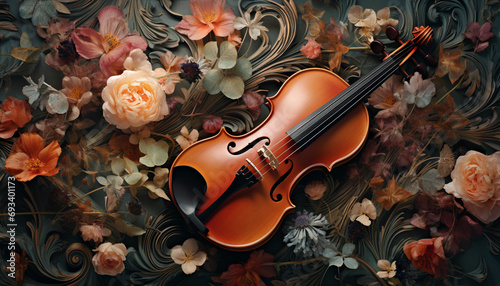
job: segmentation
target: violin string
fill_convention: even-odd
[[[338,103],[342,99],[346,98],[350,98],[350,94],[357,93],[361,86],[364,82],[369,81],[369,75],[359,80],[355,88],[351,89],[341,96],[335,96],[331,102],[327,102],[327,105],[322,106],[319,108],[323,108],[327,109]],[[275,146],[279,144],[284,140],[288,138],[289,140],[273,151],[274,152],[278,151],[284,147],[293,140],[290,136],[286,136],[273,145]],[[300,126],[289,135],[291,135],[296,132],[302,127],[316,118],[322,114],[321,112],[303,122],[302,121]],[[256,159],[262,159],[258,162],[254,162],[255,159],[251,161],[256,167],[259,164],[263,163],[267,158],[260,156]],[[384,69],[382,65],[378,67],[380,70]],[[287,149],[277,157],[281,156],[285,152],[289,150]],[[387,65],[387,60],[383,62]]]
[[[396,64],[392,69],[386,69],[386,71],[383,75],[384,77],[389,75],[395,72],[399,67],[399,62],[402,61],[403,57],[406,56],[408,50],[414,49],[414,44],[410,44],[402,50],[406,50],[398,54],[393,58],[391,58],[394,62],[390,64]],[[300,149],[299,147],[279,162],[280,164]],[[280,157],[293,147],[297,145],[297,143],[292,144],[292,145],[279,155],[276,158]],[[343,105],[351,105],[353,101],[358,100],[355,98],[351,98]],[[269,168],[262,173],[262,177],[269,172],[273,168]],[[337,118],[333,119],[335,121],[342,116],[348,111],[346,110],[340,114]],[[312,137],[300,146],[304,146],[308,144],[314,137]],[[317,128],[315,128],[307,134],[305,135],[309,135],[316,131]],[[320,131],[321,132],[331,126],[327,126],[329,125],[323,127]],[[328,119],[329,121],[333,115],[334,117],[337,114],[332,114]],[[285,145],[294,139],[289,139],[284,145]],[[283,146],[282,146],[276,150],[280,150]],[[283,137],[286,138],[288,137]],[[284,139],[280,140],[281,141]]]

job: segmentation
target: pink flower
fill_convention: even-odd
[[[454,169],[451,174],[452,181],[444,186],[446,192],[462,199],[464,206],[469,212],[480,220],[485,223],[489,223],[494,221],[500,217],[500,151],[488,156],[475,151],[469,151],[465,155],[458,158]]]
[[[319,181],[313,181],[308,184],[307,184],[305,188],[305,192],[310,199],[313,200],[318,200],[322,198],[324,194],[327,189],[327,187],[323,182]]]
[[[262,110],[262,106],[265,100],[265,96],[260,94],[256,92],[251,91],[246,93],[245,93],[242,98],[245,104],[248,108],[249,109],[251,114],[254,121],[258,119],[260,115]]]
[[[106,77],[118,74],[123,70],[123,64],[129,52],[136,48],[139,48],[144,51],[147,47],[146,41],[140,35],[129,34],[128,24],[121,10],[114,6],[107,6],[99,12],[97,17],[100,24],[100,28],[98,32],[90,28],[78,28],[73,32],[72,37],[77,51],[83,58],[90,59],[100,57],[100,67]]]
[[[83,241],[87,241],[94,240],[94,242],[99,243],[103,241],[103,236],[107,236],[111,235],[111,231],[109,229],[105,228],[104,229],[102,225],[98,225],[94,223],[91,225],[81,225],[79,229],[82,234]]]
[[[384,83],[372,93],[368,99],[368,103],[374,107],[378,109],[383,109],[376,115],[378,119],[379,118],[385,118],[390,117],[394,115],[404,115],[406,112],[406,103],[402,102],[398,93],[404,87],[400,76],[392,76]]]
[[[307,58],[310,59],[314,59],[318,58],[321,54],[321,44],[317,43],[315,40],[309,39],[307,43],[300,49],[301,53]]]
[[[187,35],[192,40],[199,40],[205,37],[213,30],[215,35],[221,37],[228,37],[234,30],[233,22],[236,17],[233,11],[230,7],[224,8],[225,4],[225,0],[190,0],[190,8],[193,15],[189,15],[183,16],[183,19],[175,28],[179,33]]]
[[[113,244],[108,242],[106,243],[102,243],[98,248],[93,250],[98,252],[92,257],[92,263],[97,274],[114,276],[120,273],[122,273],[125,268],[123,261],[125,261],[128,251],[123,243]]]
[[[205,132],[210,133],[215,133],[219,131],[222,126],[223,122],[223,121],[220,117],[211,115],[208,115],[203,121],[203,128]]]

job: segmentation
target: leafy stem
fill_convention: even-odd
[[[387,284],[383,279],[379,277],[373,268],[366,262],[362,259],[356,256],[356,255],[350,254],[352,255],[348,256],[353,258],[364,266],[371,272],[381,285],[386,286],[387,286]]]

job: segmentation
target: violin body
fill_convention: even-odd
[[[285,82],[277,94],[266,103],[270,108],[270,113],[266,120],[251,132],[242,136],[232,136],[223,129],[215,136],[195,143],[180,154],[173,164],[169,179],[171,196],[185,215],[191,213],[190,219],[198,217],[219,199],[218,207],[200,221],[204,226],[197,227],[205,237],[220,246],[232,250],[243,251],[256,248],[266,242],[276,231],[286,215],[295,208],[290,199],[290,194],[300,179],[309,172],[317,168],[329,171],[336,165],[348,160],[358,152],[366,140],[369,127],[369,117],[365,106],[361,102],[306,148],[302,151],[285,133],[349,86],[347,83],[335,74],[323,69],[311,68],[296,73]],[[248,187],[243,187],[222,199],[223,194],[235,184],[235,175],[243,166],[247,166],[247,170],[256,180]],[[267,159],[261,151],[264,144],[280,162],[274,169],[270,165],[273,157]],[[192,206],[185,202],[203,189],[203,193],[192,199]],[[191,180],[199,182],[190,184],[190,177],[199,178]],[[183,166],[190,166],[182,171]]]

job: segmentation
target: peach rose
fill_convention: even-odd
[[[480,220],[485,223],[489,223],[494,221],[500,217],[500,151],[488,156],[475,151],[469,151],[465,155],[458,158],[454,169],[451,174],[452,181],[444,186],[446,192],[462,199],[465,207],[469,212]]]
[[[82,234],[82,237],[84,241],[88,241],[93,240],[97,243],[102,242],[103,238],[103,236],[107,236],[111,235],[111,231],[109,229],[105,228],[104,229],[102,225],[98,225],[94,223],[91,225],[81,225],[79,229]]]
[[[102,97],[104,101],[103,108],[103,114],[106,120],[111,124],[115,125],[120,129],[126,129],[130,127],[141,127],[151,122],[163,119],[165,115],[169,115],[169,108],[166,100],[166,96],[158,81],[145,71],[132,71],[126,70],[120,75],[110,77],[107,82],[107,86],[102,90]]]
[[[125,261],[128,251],[123,243],[114,244],[107,242],[108,243],[103,243],[96,249],[93,251],[99,251],[93,256],[92,261],[93,265],[96,272],[101,275],[107,275],[114,276],[120,273],[122,273],[125,268],[123,261]]]

